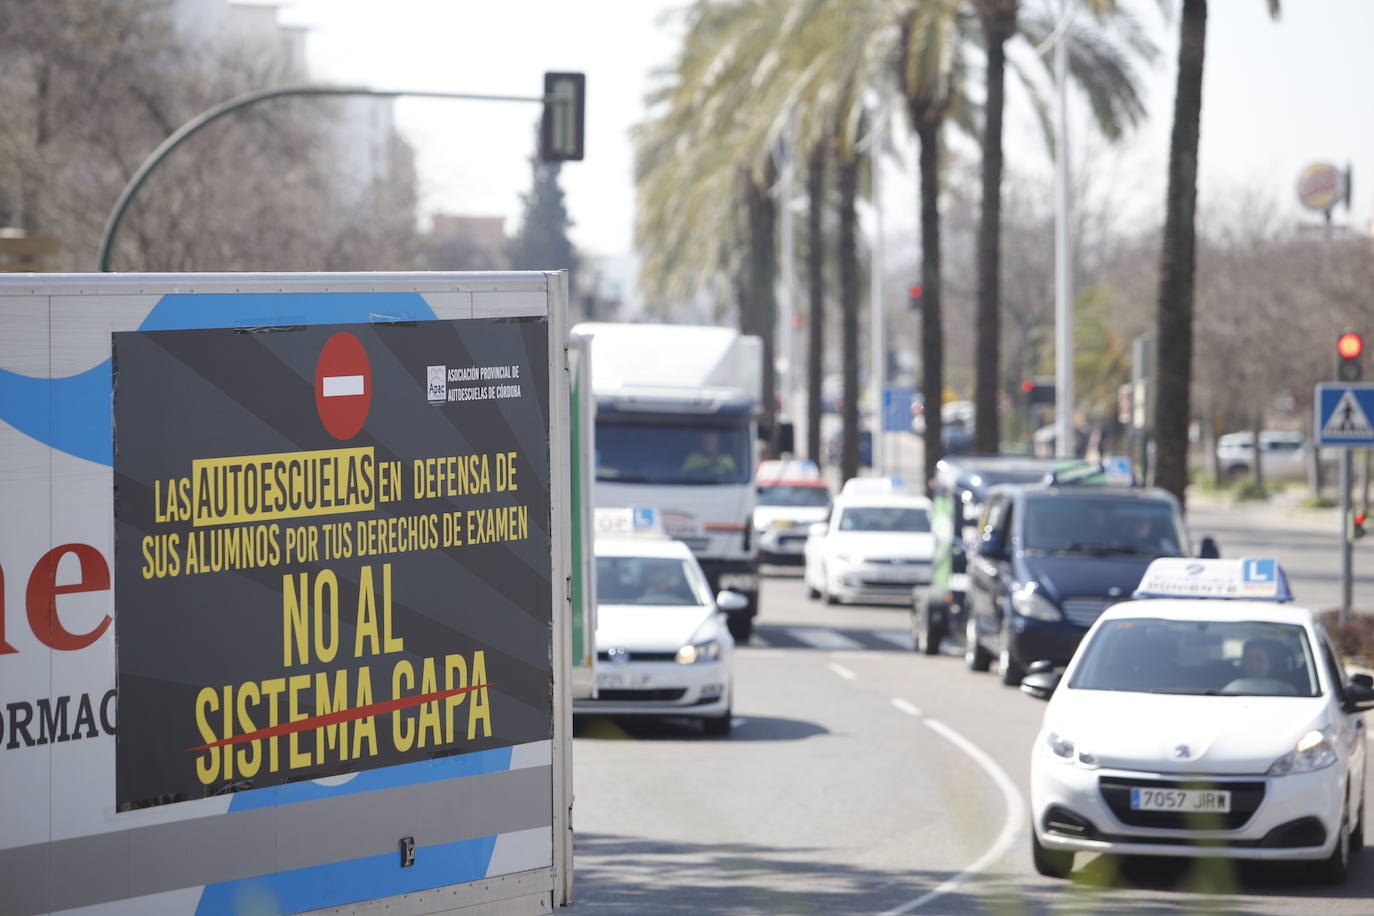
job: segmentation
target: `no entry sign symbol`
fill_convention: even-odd
[[[315,372],[315,397],[318,413],[325,428],[335,439],[346,440],[354,436],[362,428],[369,411],[372,394],[372,381],[370,364],[362,344],[351,332],[338,332],[329,338],[321,349]]]

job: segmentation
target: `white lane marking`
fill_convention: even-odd
[[[772,644],[756,632],[751,635],[749,642],[741,643],[741,645],[762,648],[771,648]]]
[[[832,662],[828,664],[828,668],[836,674],[847,680],[854,680],[857,675],[849,669]]]
[[[323,377],[322,381],[322,397],[334,397],[362,395],[365,391],[364,376],[359,375]]]
[[[1002,793],[1007,813],[1002,829],[991,847],[981,856],[962,871],[921,896],[895,908],[883,912],[880,916],[899,916],[917,909],[925,904],[958,888],[1006,855],[1023,828],[1025,804],[1021,795],[1006,773],[981,749],[953,729],[934,719],[926,718],[924,724],[953,744],[974,760],[992,779]]]
[[[894,707],[910,716],[917,717],[922,716],[922,711],[917,707],[905,700],[900,698],[891,698],[890,701]]]
[[[903,650],[911,650],[914,646],[914,637],[910,631],[892,630],[872,630],[874,636]]]
[[[833,630],[820,628],[790,627],[789,633],[814,648],[826,650],[860,650],[864,648],[862,644]]]

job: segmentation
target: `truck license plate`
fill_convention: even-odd
[[[1181,790],[1132,787],[1130,799],[1130,809],[1141,811],[1161,811],[1191,813],[1229,813],[1231,809],[1231,792],[1224,790]]]

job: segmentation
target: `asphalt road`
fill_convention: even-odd
[[[766,578],[757,639],[737,651],[736,729],[729,738],[707,739],[692,722],[578,721],[575,742],[575,914],[1160,913],[1164,912],[1369,914],[1374,907],[1374,847],[1356,857],[1352,880],[1337,889],[1307,882],[1299,869],[1080,856],[1073,879],[1059,882],[1034,874],[1028,849],[1028,753],[1045,706],[983,674],[970,673],[956,654],[929,658],[912,653],[905,608],[829,607],[806,599],[797,570]]]

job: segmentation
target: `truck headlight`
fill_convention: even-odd
[[[1062,615],[1059,609],[1055,604],[1040,593],[1035,583],[1026,583],[1012,593],[1012,605],[1017,613],[1030,618],[1046,621],[1062,621]]]
[[[1330,728],[1317,730],[1313,729],[1299,739],[1294,750],[1278,758],[1267,771],[1267,775],[1280,776],[1316,771],[1332,765],[1338,760],[1331,736]]]
[[[718,660],[721,656],[721,645],[719,641],[712,640],[705,642],[686,645],[677,650],[675,661],[680,664],[692,664],[709,662]]]

